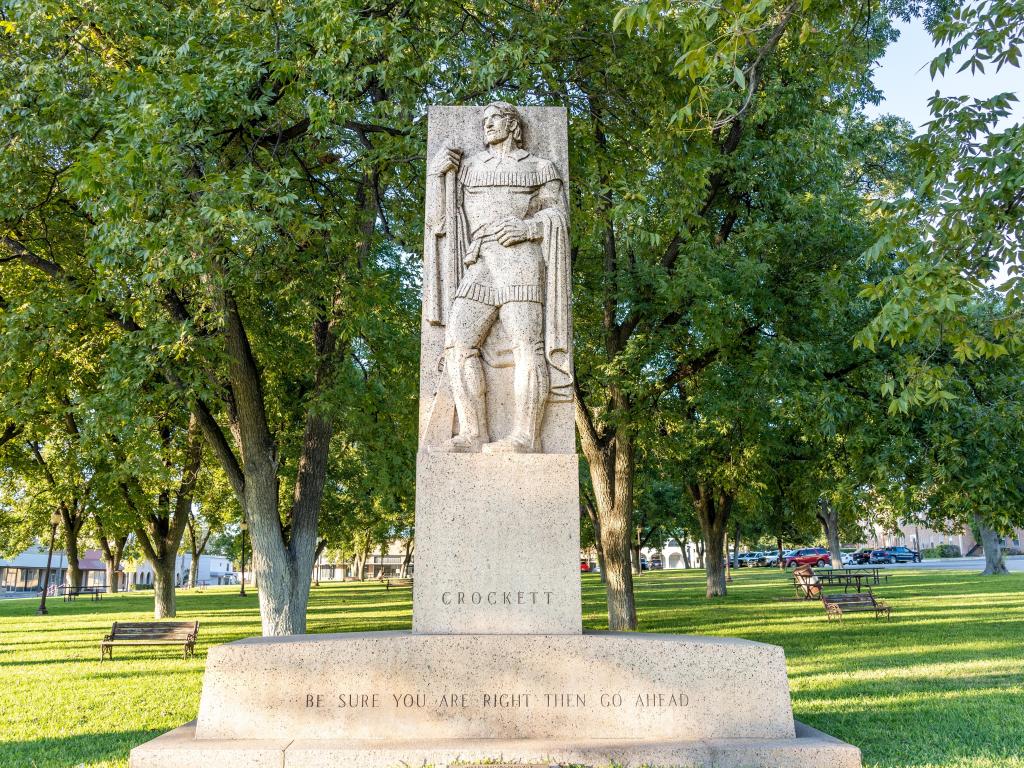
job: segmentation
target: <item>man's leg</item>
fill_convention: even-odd
[[[549,373],[544,353],[543,307],[540,303],[518,301],[505,303],[500,309],[501,321],[513,341],[515,411],[512,432],[507,438],[485,446],[484,452],[490,453],[507,452],[528,453],[540,451],[540,429],[550,385]]]
[[[459,434],[446,443],[433,449],[440,452],[478,452],[489,439],[486,410],[486,382],[481,364],[479,347],[497,316],[497,308],[468,298],[456,298],[453,303],[445,336],[445,372],[449,379],[459,425]]]

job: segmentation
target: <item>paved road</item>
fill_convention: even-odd
[[[879,566],[886,569],[896,569],[917,568],[947,570],[975,570],[979,572],[984,569],[984,557],[961,557],[959,558],[949,558],[930,560],[925,560],[921,563],[903,563]],[[1007,569],[1011,572],[1024,572],[1024,556],[1011,556],[1006,558]]]

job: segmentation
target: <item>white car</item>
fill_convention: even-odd
[[[843,566],[851,566],[856,565],[852,553],[841,553],[841,562]]]

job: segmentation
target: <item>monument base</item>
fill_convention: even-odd
[[[580,635],[418,635],[406,631],[246,639],[210,649],[198,720],[131,751],[131,768],[392,768],[479,763],[551,764],[779,768],[827,764],[831,768],[860,768],[860,750],[806,727],[794,727],[782,648],[730,638],[597,632]]]
[[[414,768],[485,764],[494,768],[507,764],[544,767],[559,765],[635,768],[642,766],[662,766],[666,768],[805,768],[810,765],[832,768],[862,768],[860,749],[796,721],[794,739],[713,739],[698,741],[593,740],[572,742],[524,739],[516,740],[475,739],[416,742],[364,740],[196,740],[194,720],[131,751],[130,768],[351,768]]]

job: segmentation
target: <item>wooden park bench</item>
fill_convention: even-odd
[[[158,622],[114,622],[111,632],[100,642],[101,662],[106,657],[112,659],[112,650],[114,645],[181,645],[183,649],[183,658],[188,658],[193,655],[200,622],[160,621]]]
[[[389,590],[393,587],[397,588],[400,587],[412,587],[413,583],[413,578],[389,578],[383,580],[386,590]]]
[[[891,608],[888,604],[876,599],[869,587],[868,592],[830,595],[822,595],[822,599],[829,622],[835,617],[841,621],[844,614],[852,612],[873,611],[877,620],[884,613],[888,621],[891,617]]]

